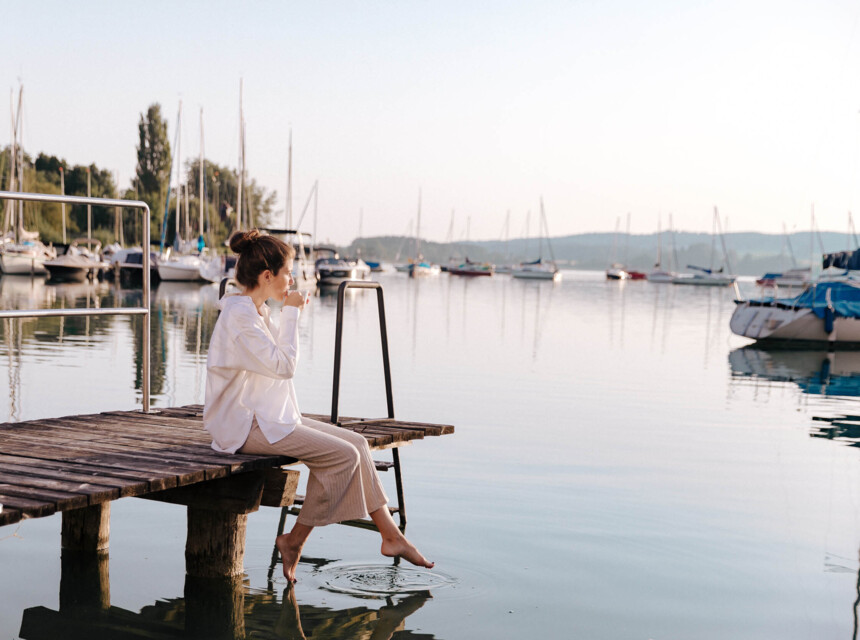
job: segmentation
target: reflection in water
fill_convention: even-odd
[[[733,381],[754,381],[790,382],[796,385],[803,393],[826,396],[860,396],[860,352],[848,351],[831,352],[821,351],[767,350],[754,347],[743,347],[730,352],[728,358]]]
[[[366,597],[356,601],[356,606],[340,609],[300,603],[301,587],[290,585],[282,592],[280,600],[275,589],[250,590],[242,577],[217,579],[186,576],[183,598],[160,600],[143,608],[137,613],[111,605],[108,572],[108,553],[97,554],[63,554],[60,587],[59,611],[40,605],[23,610],[19,635],[24,640],[147,638],[154,640],[174,638],[241,639],[245,638],[288,639],[325,638],[335,640],[389,640],[396,634],[398,639],[431,640],[435,636],[425,633],[416,633],[405,628],[407,618],[432,598],[429,590],[390,595],[378,600],[385,603],[377,609],[370,607]]]

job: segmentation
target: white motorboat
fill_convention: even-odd
[[[108,263],[99,258],[101,244],[98,240],[85,238],[75,240],[65,248],[64,252],[53,259],[44,262],[44,266],[50,274],[51,281],[80,282],[97,277],[103,271],[109,267]],[[90,245],[91,247],[81,245]]]
[[[346,259],[335,257],[317,259],[315,267],[317,276],[317,280],[320,285],[337,285],[346,280],[365,280],[369,279],[371,271],[370,267],[362,260]]]
[[[625,280],[630,279],[629,273],[624,266],[618,263],[613,263],[606,271],[606,278],[610,280]]]
[[[112,271],[118,279],[134,282],[141,282],[143,270],[143,251],[141,247],[134,247],[130,248],[125,248],[115,252],[111,257],[110,267]],[[150,251],[150,278],[152,283],[160,280],[158,269],[159,260],[156,252]]]
[[[842,280],[820,281],[812,284],[797,296],[788,298],[769,297],[735,302],[737,306],[730,320],[730,328],[733,333],[752,339],[777,342],[860,343],[860,281],[850,276]]]

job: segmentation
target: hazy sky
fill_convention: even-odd
[[[239,127],[239,81],[243,77],[248,174],[279,194],[277,207],[283,212],[289,130],[293,131],[294,210],[297,217],[314,180],[319,179],[319,237],[347,243],[359,233],[359,210],[363,210],[363,235],[403,234],[416,211],[419,189],[423,192],[422,237],[445,240],[453,209],[456,238],[484,239],[501,238],[508,209],[512,235],[523,235],[529,209],[533,234],[542,195],[551,235],[610,230],[630,213],[633,233],[652,232],[672,212],[677,229],[709,232],[714,205],[728,218],[730,230],[807,229],[813,203],[820,228],[845,231],[849,209],[860,218],[860,2],[834,0],[611,1],[529,1],[181,2],[64,2],[0,0],[0,18],[5,26],[0,64],[0,86],[8,93],[24,84],[24,146],[29,153],[48,152],[76,165],[92,163],[117,172],[121,188],[129,185],[136,164],[137,122],[150,103],[159,102],[169,120],[172,142],[179,99],[183,100],[183,157],[198,155],[200,107],[204,109],[206,156],[222,165],[237,166]],[[0,146],[10,143],[9,125],[0,127]]]

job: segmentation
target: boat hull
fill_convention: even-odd
[[[158,265],[158,272],[160,280],[165,281],[184,281],[193,282],[206,280],[202,277],[200,265],[193,265],[180,263],[174,264],[167,262],[163,262]]]
[[[47,275],[48,272],[44,265],[44,259],[37,257],[24,254],[4,253],[0,255],[0,271],[8,275]]]
[[[833,322],[833,332],[827,333],[825,320],[819,317],[809,308],[790,308],[782,306],[754,304],[743,302],[738,304],[730,320],[730,328],[734,334],[757,340],[774,341],[833,343],[853,343],[860,344],[860,319],[845,317],[834,317]]]
[[[516,269],[512,271],[512,276],[515,278],[524,279],[557,281],[561,280],[561,271],[518,270]]]

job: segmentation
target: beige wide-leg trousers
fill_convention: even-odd
[[[248,438],[238,452],[252,454],[278,454],[298,458],[310,470],[305,500],[298,516],[298,522],[307,526],[320,526],[352,519],[367,518],[369,513],[387,505],[388,501],[375,467],[367,441],[363,436],[343,428],[303,417],[301,425],[297,425],[293,432],[273,444],[268,442],[255,420]]]

